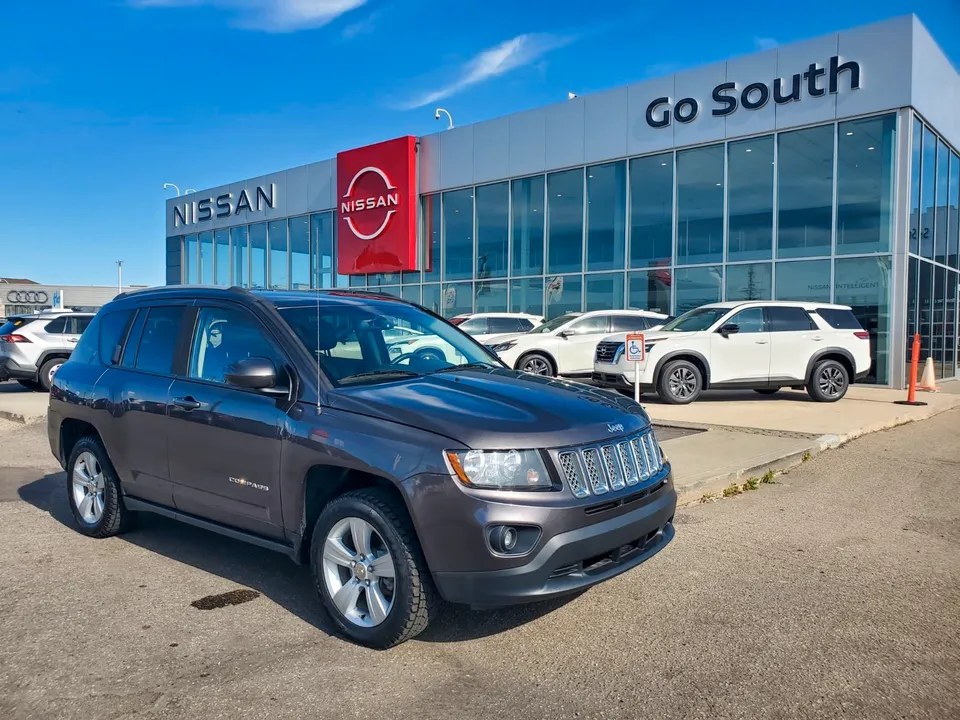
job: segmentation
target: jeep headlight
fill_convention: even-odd
[[[498,451],[469,450],[465,451],[446,451],[447,458],[457,478],[466,486],[481,489],[524,490],[540,490],[552,488],[552,482],[540,453],[536,450],[518,450]]]
[[[492,350],[497,353],[508,350],[516,345],[516,341],[509,341],[501,343],[491,346]]]

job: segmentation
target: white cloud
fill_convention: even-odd
[[[412,109],[433,103],[453,95],[467,88],[532,63],[547,53],[574,41],[575,37],[538,33],[519,35],[496,46],[483,51],[462,65],[455,80],[435,90],[426,92],[400,105],[405,109]]]
[[[755,47],[759,50],[771,50],[779,45],[778,41],[774,38],[766,37],[755,37],[754,40]]]
[[[233,24],[241,28],[271,32],[289,32],[322,27],[338,17],[366,4],[367,0],[130,0],[134,6],[144,8],[155,8],[201,6],[211,6],[230,12],[236,16]]]
[[[371,33],[375,30],[376,22],[379,19],[380,13],[375,11],[365,18],[350,24],[342,29],[341,36],[346,39],[352,39],[362,35]]]

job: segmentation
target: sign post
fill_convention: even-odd
[[[638,404],[640,401],[639,363],[645,361],[645,345],[644,334],[640,333],[630,333],[626,335],[625,347],[626,361],[634,363],[634,399]]]

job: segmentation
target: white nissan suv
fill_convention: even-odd
[[[597,343],[612,332],[632,332],[661,327],[669,316],[648,311],[630,310],[604,310],[581,313],[570,313],[553,319],[523,334],[490,337],[484,342],[508,366],[528,373],[548,376],[591,377],[593,360]]]
[[[821,303],[768,301],[746,301],[709,304],[687,312],[663,326],[660,331],[646,333],[644,337],[644,359],[637,363],[627,361],[624,350],[625,334],[607,337],[597,345],[592,378],[595,384],[632,392],[636,369],[642,389],[654,389],[663,401],[672,404],[685,404],[695,401],[704,389],[752,389],[764,394],[776,393],[782,386],[806,390],[815,401],[835,402],[845,395],[850,384],[866,376],[872,365],[869,336],[848,306]]]

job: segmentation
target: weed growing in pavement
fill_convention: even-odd
[[[749,491],[758,489],[760,482],[760,478],[750,477],[743,485],[743,491]]]
[[[737,483],[734,483],[729,486],[723,490],[723,497],[729,497],[743,493],[740,487]]]
[[[716,494],[709,492],[704,492],[700,500],[701,503],[705,503],[710,502],[716,498]]]
[[[809,450],[805,451],[802,457],[802,462],[806,462],[810,460],[812,456]]]
[[[774,473],[772,470],[768,470],[763,476],[760,480],[761,483],[766,484],[775,484]]]

